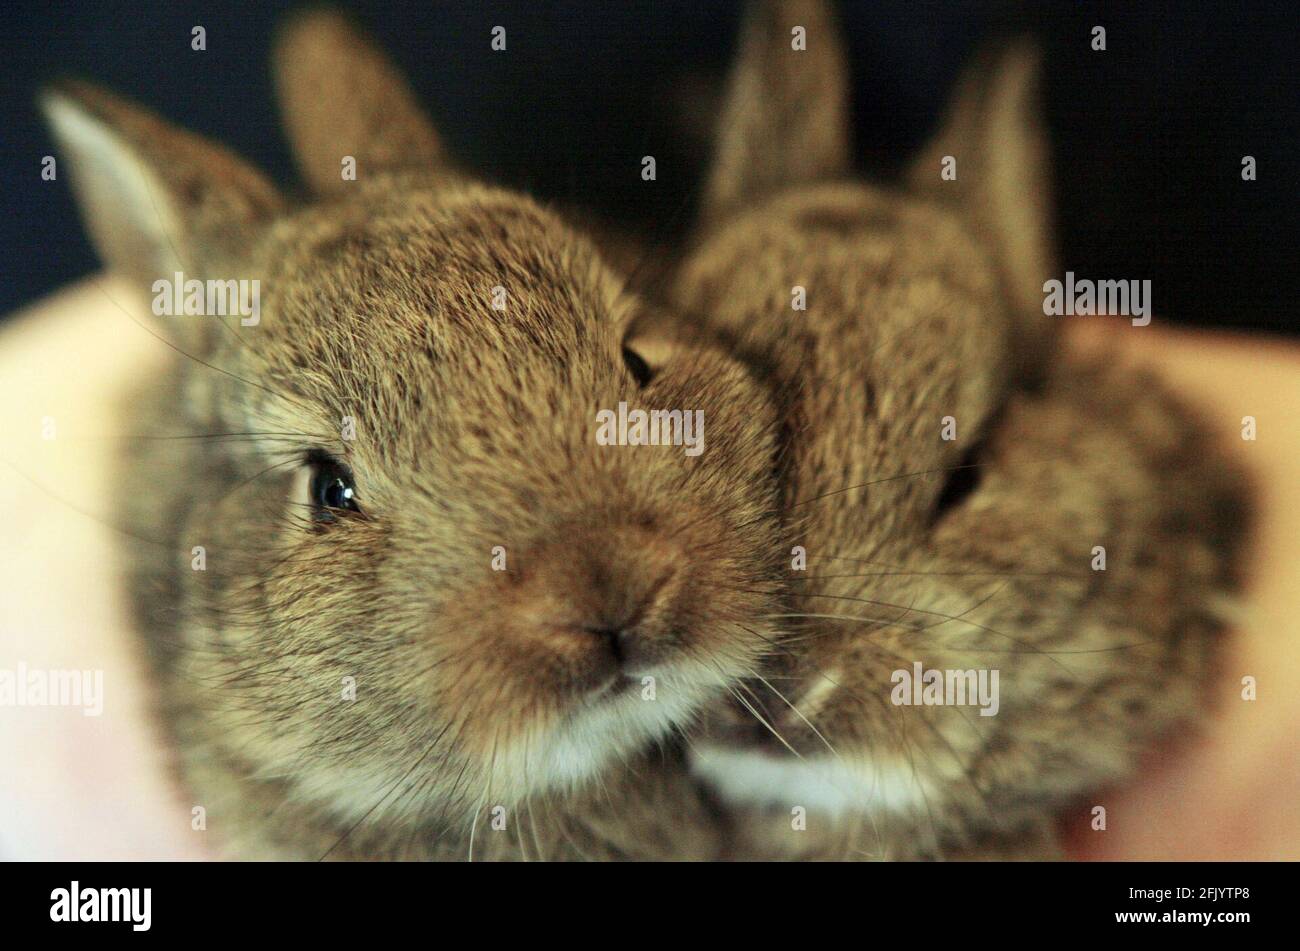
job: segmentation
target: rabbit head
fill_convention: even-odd
[[[290,137],[311,196],[292,203],[242,159],[94,86],[73,82],[47,92],[42,105],[68,160],[89,227],[106,262],[149,289],[173,280],[258,282],[257,314],[167,316],[151,330],[190,358],[158,397],[185,439],[165,477],[177,497],[154,505],[176,537],[163,582],[179,588],[176,624],[161,644],[177,705],[194,710],[204,732],[203,757],[342,821],[407,828],[441,819],[460,823],[474,807],[572,787],[687,723],[703,703],[750,669],[765,648],[772,581],[774,410],[749,371],[721,349],[645,331],[655,317],[602,262],[598,247],[528,197],[478,182],[453,166],[409,89],[372,45],[335,13],[307,12],[280,35],[275,68]],[[623,404],[702,418],[702,452],[675,445],[601,445],[598,416]]]
[[[1194,714],[1217,620],[1215,599],[1228,585],[1238,506],[1238,482],[1195,422],[1153,383],[1107,365],[1083,366],[1057,356],[1040,288],[1052,274],[1045,141],[1035,109],[1038,56],[1022,41],[980,58],[961,80],[951,112],[898,188],[852,181],[847,144],[847,79],[833,17],[822,3],[756,3],[747,22],[720,127],[701,228],[678,273],[673,303],[719,324],[745,359],[769,373],[779,396],[786,444],[782,477],[790,563],[783,647],[692,746],[695,770],[743,815],[738,827],[750,854],[849,856],[945,855],[1042,834],[1053,810],[1129,770],[1151,739]]]

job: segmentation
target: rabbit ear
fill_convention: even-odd
[[[747,10],[737,58],[733,66],[704,197],[703,214],[715,218],[750,198],[787,186],[845,174],[849,168],[848,72],[835,18],[827,4],[818,0],[759,0]]]
[[[345,157],[355,159],[357,175],[406,168],[432,168],[445,162],[440,139],[395,66],[340,13],[323,8],[302,13],[287,23],[278,38],[273,58],[278,93],[286,126],[301,171],[313,189],[322,193],[344,187]]]
[[[907,178],[914,192],[960,205],[996,258],[1029,345],[1049,334],[1048,322],[1042,313],[1043,283],[1054,275],[1049,154],[1040,101],[1040,51],[1034,43],[1023,39],[981,55],[960,79],[955,99],[940,129],[912,165]],[[945,168],[956,175],[944,177]]]
[[[71,169],[70,178],[90,234],[102,258],[113,269],[149,283],[178,271],[203,272],[215,258],[234,256],[248,244],[249,234],[281,210],[282,202],[275,189],[260,173],[223,148],[173,126],[148,111],[89,83],[66,82],[43,91],[38,102]]]

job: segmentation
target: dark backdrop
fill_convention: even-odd
[[[1296,308],[1298,264],[1297,17],[1294,3],[1081,3],[1050,0],[1012,4],[878,0],[840,4],[851,45],[859,154],[865,168],[887,176],[929,130],[965,57],[988,32],[1010,26],[1037,32],[1046,48],[1048,110],[1053,139],[1062,264],[1083,277],[1152,280],[1156,313],[1172,321],[1300,333]],[[501,181],[527,187],[546,198],[590,204],[610,214],[660,225],[686,221],[717,80],[728,62],[740,8],[732,2],[531,0],[402,4],[346,2],[401,64],[458,155]],[[40,159],[53,150],[32,106],[37,85],[64,72],[94,78],[155,108],[175,121],[225,142],[283,179],[293,176],[273,106],[267,63],[270,29],[293,3],[22,3],[5,7],[0,48],[3,209],[0,227],[0,315],[96,267],[64,182],[41,182]],[[639,158],[657,155],[658,182],[639,188]],[[1091,26],[1107,27],[1107,52],[1089,49]],[[490,30],[507,27],[508,52],[490,51]],[[1241,181],[1241,156],[1257,158],[1258,181]],[[207,51],[190,51],[190,30],[206,27]]]

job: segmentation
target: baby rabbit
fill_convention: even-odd
[[[241,858],[702,857],[716,849],[706,808],[669,753],[641,758],[644,750],[669,743],[706,703],[749,672],[767,649],[775,601],[775,418],[766,389],[722,349],[659,340],[641,354],[640,328],[654,316],[604,264],[595,246],[527,197],[477,182],[447,161],[439,138],[392,67],[337,14],[311,11],[292,22],[280,37],[275,64],[290,137],[313,197],[295,205],[240,158],[94,86],[73,82],[47,92],[42,106],[68,161],[89,228],[107,265],[156,290],[173,280],[246,281],[261,289],[257,315],[163,317],[156,332],[182,354],[173,376],[144,383],[129,412],[156,419],[161,438],[141,438],[121,481],[138,608],[185,783],[219,854]],[[707,438],[699,455],[675,445],[598,445],[597,413],[621,404],[702,412]]]
[[[962,81],[953,112],[899,190],[850,180],[845,64],[830,12],[819,2],[757,3],[747,22],[722,119],[701,227],[672,291],[676,306],[706,315],[734,338],[737,351],[770,374],[780,396],[787,443],[782,479],[791,554],[785,647],[748,687],[746,706],[717,717],[692,747],[693,768],[732,810],[736,857],[872,858],[1052,856],[1056,851],[1053,815],[1088,793],[1128,775],[1153,741],[1203,716],[1223,596],[1232,589],[1245,505],[1241,479],[1188,412],[1157,385],[1101,359],[1089,365],[1054,356],[1053,327],[1043,314],[1041,284],[1052,275],[1044,138],[1034,109],[1038,57],[1023,43],[981,60]],[[806,50],[791,49],[795,27],[806,30]]]

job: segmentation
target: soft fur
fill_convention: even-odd
[[[700,229],[673,290],[673,306],[703,315],[732,336],[735,348],[770,377],[783,401],[787,550],[806,548],[807,569],[789,571],[790,605],[779,617],[792,628],[781,653],[693,746],[695,769],[732,807],[735,857],[901,858],[1054,855],[1053,814],[1088,793],[1132,774],[1143,750],[1205,716],[1221,607],[1232,587],[1246,494],[1241,481],[1195,419],[1156,383],[1100,361],[1085,366],[1054,355],[1054,327],[1042,311],[1042,283],[1052,276],[1045,141],[1035,109],[1037,56],[1022,42],[983,56],[962,81],[955,108],[910,173],[904,190],[854,181],[843,144],[848,126],[846,80],[833,18],[821,2],[756,3],[743,37]],[[999,669],[1001,711],[986,719],[972,706],[895,706],[891,674],[919,662],[927,669]],[[957,159],[957,181],[940,180],[940,158]],[[807,29],[807,51],[790,49],[795,24]],[[1106,548],[1106,571],[1091,570],[1093,546]],[[806,288],[807,312],[791,309],[795,285]],[[941,439],[945,416],[955,420],[956,440]]]
[[[185,781],[221,855],[311,858],[1029,857],[1054,854],[1053,814],[1082,795],[1128,775],[1150,744],[1204,714],[1221,595],[1232,590],[1245,491],[1198,423],[1156,384],[1103,362],[1085,366],[1058,357],[1039,288],[1052,271],[1045,145],[1033,108],[1036,56],[1023,44],[983,58],[962,84],[954,111],[900,190],[866,185],[850,175],[845,58],[822,3],[757,3],[742,42],[697,234],[656,307],[628,291],[593,244],[548,210],[457,170],[391,65],[340,17],[316,11],[297,18],[281,36],[276,70],[288,128],[313,198],[293,203],[239,159],[91,86],[70,84],[45,99],[93,234],[108,263],[147,286],[162,276],[261,280],[261,322],[168,317],[157,328],[180,351],[174,376],[143,382],[130,407],[142,433],[122,478],[135,597]],[[1002,709],[989,719],[966,707],[894,707],[890,674],[917,661],[929,668],[998,668]],[[708,448],[596,446],[595,413],[618,405],[705,410]],[[324,450],[352,467],[362,511],[320,521],[305,503],[312,453]],[[636,653],[617,665],[592,632],[632,618]],[[690,745],[695,773],[723,799],[725,814],[687,777],[675,739],[710,711]],[[776,596],[778,569],[799,545],[809,559]],[[655,375],[640,389],[621,352],[642,352]],[[958,182],[939,180],[941,156],[958,158]],[[357,158],[358,182],[340,179],[342,156]],[[790,49],[791,26],[807,28],[808,50]],[[1107,547],[1107,571],[1089,569],[1094,545]],[[791,310],[794,286],[807,288],[807,311]],[[491,570],[494,547],[505,548],[509,571]],[[654,676],[656,700],[642,700],[642,675]],[[193,547],[206,549],[206,571],[191,570]],[[954,417],[957,439],[942,440],[943,417]]]
[[[160,277],[260,280],[260,324],[215,317],[163,318],[157,330],[183,354],[172,377],[147,383],[128,410],[144,429],[121,483],[131,514],[134,587],[185,780],[217,852],[231,856],[402,858],[708,857],[718,846],[702,800],[683,775],[671,743],[703,706],[752,669],[769,645],[775,515],[774,415],[767,393],[734,358],[705,344],[642,339],[655,315],[625,289],[590,242],[526,197],[478,183],[445,163],[437,136],[390,65],[338,15],[313,11],[292,22],[280,39],[277,72],[289,129],[314,197],[293,204],[241,160],[93,86],[71,83],[48,93],[43,105],[70,163],[90,228],[107,262],[147,288]],[[637,407],[704,411],[706,451],[687,457],[680,446],[598,446],[595,414],[624,400]],[[324,450],[351,466],[362,511],[317,520],[306,503],[313,454]],[[641,389],[621,350],[644,346],[656,375]],[[600,632],[625,624],[634,635],[619,662]],[[341,157],[356,157],[358,181],[341,180]],[[191,570],[193,547],[206,549],[206,570]],[[504,548],[508,571],[492,570],[496,547]],[[506,309],[493,309],[495,286],[506,290]],[[355,421],[355,439],[343,438],[345,416]]]

